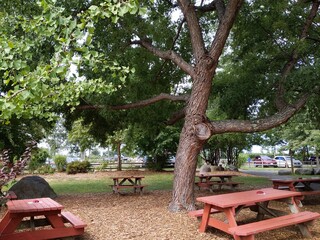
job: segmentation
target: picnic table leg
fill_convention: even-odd
[[[302,223],[297,225],[302,235],[306,238],[312,238],[312,235],[307,225],[309,223]]]
[[[23,218],[21,217],[19,217],[11,218],[10,214],[7,212],[3,218],[0,223],[0,235],[4,234],[13,233],[17,228],[21,222]]]
[[[312,236],[306,224],[304,223],[300,223],[302,224],[298,224],[298,227],[301,233],[304,237],[311,238]],[[288,203],[289,208],[292,213],[297,213],[299,212],[299,208],[297,206],[296,201],[294,198],[292,201]]]
[[[204,209],[200,225],[199,230],[199,232],[205,232],[208,225],[209,217],[210,217],[211,205],[206,203],[204,207]]]

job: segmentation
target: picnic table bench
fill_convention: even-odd
[[[8,200],[13,200],[17,199],[17,195],[12,191],[8,191],[5,196]]]
[[[121,194],[120,189],[124,189],[129,188],[133,189],[133,192],[136,193],[137,189],[139,192],[141,196],[143,193],[143,189],[148,185],[142,185],[141,182],[144,177],[145,176],[118,176],[116,177],[109,177],[113,179],[113,184],[109,186],[112,187],[113,193],[116,193]]]
[[[276,229],[290,226],[303,223],[310,225],[316,219],[320,217],[319,213],[304,211],[305,212],[300,212],[288,215],[278,217],[264,220],[247,224],[229,228],[230,233],[234,236],[235,239],[246,240],[254,240],[254,235],[263,232]],[[311,234],[307,228],[302,228],[303,234],[305,236],[312,237]]]

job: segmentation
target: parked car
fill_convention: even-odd
[[[306,164],[310,164],[314,165],[317,164],[316,156],[310,156],[309,158],[305,159],[306,160],[302,163]],[[320,156],[319,159],[320,161]]]
[[[291,167],[291,157],[289,156],[276,156],[275,155],[274,160],[276,160],[278,167]],[[302,167],[302,165],[303,165],[301,161],[293,158],[292,161],[293,159],[293,167]]]
[[[254,167],[260,167],[258,166],[269,167],[278,167],[277,162],[273,159],[270,157],[263,155],[261,156],[256,156],[253,161]]]

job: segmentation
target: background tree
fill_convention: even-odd
[[[67,147],[68,143],[67,141],[68,135],[68,133],[66,128],[64,125],[64,120],[61,116],[55,123],[54,127],[51,129],[46,131],[45,140],[45,141],[49,146],[50,150],[50,154],[53,158],[57,153],[58,151],[63,149]]]
[[[31,158],[31,159],[28,163],[28,170],[32,172],[36,170],[46,163],[46,161],[50,156],[47,150],[42,148],[37,148],[39,149],[34,150],[32,155]]]
[[[68,133],[68,141],[73,144],[75,144],[79,148],[81,155],[81,159],[84,160],[86,159],[86,150],[89,150],[97,144],[89,133],[90,126],[85,126],[82,119],[79,119],[73,123],[72,128]]]
[[[126,136],[126,130],[120,130],[115,132],[114,132],[112,136],[109,136],[108,140],[107,138],[107,144],[111,145],[113,150],[115,150],[117,154],[116,153],[117,159],[117,169],[118,171],[122,171],[122,146],[124,142],[124,140]]]

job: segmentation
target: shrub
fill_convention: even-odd
[[[50,166],[51,165],[46,164],[41,166],[37,169],[37,172],[40,174],[50,174],[54,173],[55,169]]]
[[[57,155],[56,157],[55,155],[54,161],[58,172],[62,172],[65,171],[67,165],[66,156],[61,155]]]
[[[98,171],[102,171],[108,167],[108,163],[106,162],[104,162],[98,167],[97,168]]]
[[[86,173],[87,173],[90,168],[90,162],[86,161],[75,161],[68,164],[66,170],[67,174]]]
[[[34,172],[36,170],[44,164],[45,164],[46,160],[49,156],[49,153],[44,149],[39,149],[34,152],[33,153],[31,159],[28,164],[28,169],[30,172]]]
[[[166,156],[157,156],[153,157],[148,157],[146,161],[146,168],[153,171],[162,171],[162,170],[166,165],[167,160],[168,162],[168,157]]]

